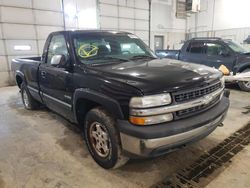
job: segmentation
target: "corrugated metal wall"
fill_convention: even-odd
[[[12,58],[18,57],[37,56],[42,52],[43,48],[44,42],[48,34],[52,31],[59,30],[63,30],[63,19],[61,5],[61,0],[2,0],[0,8],[0,86],[4,86],[13,83],[13,79],[11,78],[10,67],[10,63]]]
[[[135,34],[139,37],[147,44],[148,44],[149,40],[149,5],[148,0],[99,0],[98,6],[99,10],[99,12],[100,28],[102,29],[127,31]]]
[[[65,25],[66,29],[88,28],[87,23],[97,22],[97,17],[96,0],[21,0],[1,0],[0,3],[0,87],[14,84],[13,74],[11,74],[10,65],[12,59],[18,57],[28,57],[41,55],[46,38],[50,32],[64,29],[62,2],[64,3],[65,12],[69,11],[75,15],[65,15]],[[88,13],[92,11],[92,17],[83,13]]]
[[[67,29],[93,29],[98,28],[97,12],[97,8],[96,3],[97,5],[97,0],[62,0],[64,5],[65,19],[66,30]]]

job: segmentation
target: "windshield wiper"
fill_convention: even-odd
[[[116,57],[106,56],[105,57],[91,58],[88,60],[111,60],[124,61],[124,62],[129,60],[127,59],[120,58]]]
[[[139,59],[137,60],[142,59],[157,59],[155,57],[147,55],[136,55],[132,57],[131,56],[130,60],[136,60]]]
[[[107,65],[107,64],[113,64],[113,63],[121,63],[121,62],[127,62],[127,61],[130,61],[128,59],[118,58],[117,57],[110,57],[110,56],[102,57],[102,58],[94,58],[90,60],[100,60],[100,62],[97,63],[91,63],[89,65],[91,65],[91,66],[96,66],[96,65]],[[111,61],[105,61],[105,60],[111,60]],[[101,61],[101,60],[104,60],[104,61]]]

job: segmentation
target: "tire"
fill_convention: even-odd
[[[248,92],[250,92],[250,82],[245,82],[242,81],[238,82],[238,84],[241,90]],[[243,72],[242,70],[242,74],[244,72],[250,72],[250,68],[245,69]]]
[[[89,111],[86,116],[84,128],[84,135],[88,149],[92,157],[96,162],[98,164],[102,167],[106,169],[114,168],[113,169],[120,167],[125,164],[128,160],[128,158],[124,156],[121,152],[121,145],[120,140],[119,133],[115,125],[115,120],[107,111],[100,107],[98,107]]]
[[[23,104],[25,108],[25,109],[29,110],[33,110],[38,108],[39,107],[39,103],[32,97],[27,87],[23,82],[21,85],[21,95]]]

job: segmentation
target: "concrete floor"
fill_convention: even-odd
[[[164,156],[158,158],[145,160],[132,160],[126,165],[119,169],[107,171],[101,168],[94,162],[89,154],[78,130],[71,124],[61,117],[45,109],[34,111],[28,111],[23,108],[18,91],[17,87],[0,88],[0,188],[46,188],[97,187],[101,188],[122,187],[149,187],[169,176],[173,173],[189,165],[205,152],[214,147],[220,142],[245,125],[250,121],[250,115],[241,113],[247,110],[243,107],[250,106],[250,93],[242,92],[236,89],[232,90],[231,95],[231,107],[224,123],[225,127],[220,127],[214,132],[206,138],[185,148]],[[249,159],[250,153],[250,148],[247,147],[234,157],[231,164],[221,173],[215,177],[212,178],[207,187],[250,187],[249,177],[250,171]]]
[[[221,173],[212,181],[207,185],[207,188],[213,188],[217,187],[220,188],[224,187],[225,188],[249,188],[250,186],[250,165],[249,161],[250,157],[250,146],[247,146],[244,150],[233,158],[232,163],[231,165],[224,169],[225,170]]]

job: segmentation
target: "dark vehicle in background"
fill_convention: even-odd
[[[247,44],[250,44],[250,35],[248,35],[248,36],[243,42]]]
[[[104,168],[116,168],[125,163],[129,158],[148,157],[158,156],[182,147],[188,143],[204,138],[222,124],[229,106],[229,92],[224,89],[224,77],[220,71],[204,66],[179,62],[175,60],[157,59],[153,52],[137,37],[130,33],[122,32],[90,30],[92,31],[63,31],[50,34],[45,44],[44,51],[42,57],[14,59],[12,63],[12,68],[15,72],[16,83],[21,90],[22,100],[25,108],[31,110],[37,108],[41,103],[74,123],[78,124],[84,136],[89,152],[97,163]]]
[[[241,73],[250,72],[250,53],[237,44],[230,40],[226,40],[219,38],[194,38],[185,42],[180,50],[157,50],[156,55],[161,58],[167,58],[180,60],[182,61],[195,63],[217,68],[218,69],[222,65],[224,65],[232,75],[236,75],[237,73]],[[244,81],[238,81],[238,84],[242,90],[250,92],[250,82]]]

